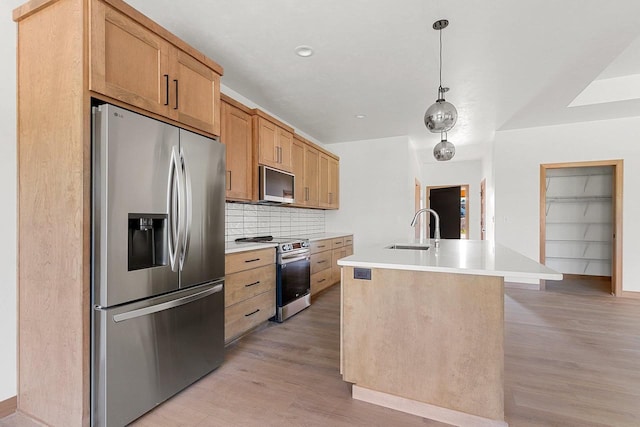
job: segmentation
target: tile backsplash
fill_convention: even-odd
[[[232,241],[236,238],[269,235],[280,237],[303,236],[316,233],[323,233],[325,229],[325,210],[308,209],[266,205],[259,205],[239,203],[225,203],[225,241]]]

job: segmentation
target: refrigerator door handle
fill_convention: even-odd
[[[181,169],[179,165],[179,154],[175,145],[172,150],[169,168],[168,191],[167,202],[168,204],[167,209],[169,216],[169,234],[168,238],[170,263],[172,271],[178,271],[178,252],[182,244],[183,238],[181,223],[183,215],[182,202],[184,198],[181,182]]]
[[[224,285],[220,283],[211,288],[202,291],[192,295],[143,308],[134,310],[127,312],[118,314],[113,316],[113,319],[116,323],[166,310],[184,305],[198,300],[219,292],[223,290]]]
[[[182,270],[186,258],[188,254],[188,252],[191,234],[192,220],[192,189],[189,170],[184,151],[181,147],[180,152],[180,156],[183,186],[185,190],[185,196],[183,204],[184,205],[182,218],[183,222],[182,226],[183,228],[184,238],[181,250],[180,259],[180,270]]]

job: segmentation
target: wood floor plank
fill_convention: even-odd
[[[575,288],[568,292],[506,289],[505,301],[505,418],[511,427],[557,426],[568,427],[640,427],[640,300],[614,297],[593,291],[580,294]],[[339,286],[334,286],[314,299],[313,306],[281,324],[269,324],[237,341],[227,348],[226,359],[221,367],[135,422],[134,426],[150,427],[277,426],[408,426],[445,426],[443,424],[351,399],[349,386],[339,375]],[[0,420],[0,427],[31,427],[37,424],[27,422],[19,413]]]

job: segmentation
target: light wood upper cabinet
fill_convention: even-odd
[[[272,120],[267,119],[265,114],[255,109],[253,114],[257,114],[254,119],[256,124],[255,127],[258,150],[258,163],[264,165],[289,172],[292,172],[292,155],[293,135],[292,130],[284,125],[275,124]]]
[[[234,101],[222,101],[221,106],[221,142],[226,145],[226,199],[251,201],[252,197],[253,180],[252,167],[252,130],[251,115],[240,107],[229,103]]]
[[[306,189],[304,181],[304,173],[305,169],[304,158],[306,144],[299,139],[294,137],[292,147],[292,172],[295,176],[294,200],[294,204],[301,206],[305,205]]]
[[[319,206],[330,209],[339,209],[339,160],[324,153],[320,153],[319,158]]]
[[[320,153],[319,156],[319,207],[330,208],[329,197],[329,161],[330,157],[324,153]]]
[[[278,166],[277,141],[276,143],[277,135],[277,129],[276,125],[261,117],[257,117],[257,133],[258,141],[259,163],[277,168]]]
[[[306,145],[304,153],[304,177],[305,205],[315,207],[319,206],[319,151],[313,147]]]
[[[319,156],[319,151],[300,136],[295,135],[293,141],[292,171],[296,177],[295,205],[299,206],[314,207],[319,207],[318,202],[318,178]]]
[[[162,38],[128,17],[101,2],[93,2],[91,9],[92,17],[90,53],[91,59],[89,89],[163,116],[169,116],[169,64],[170,44]]]
[[[176,120],[215,135],[220,135],[220,75],[186,53],[176,48],[172,48],[172,68],[170,86],[172,94],[169,107],[173,113],[172,117]]]
[[[331,156],[329,159],[329,171],[328,175],[329,181],[329,207],[332,209],[339,209],[339,161]]]
[[[102,2],[93,1],[91,9],[90,50],[90,70],[89,89],[93,91],[214,135],[220,135],[220,73],[123,13]]]
[[[280,150],[279,168],[291,172],[292,170],[292,153],[293,137],[293,133],[279,127],[278,133],[277,144]]]

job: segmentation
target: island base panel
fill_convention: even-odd
[[[491,420],[504,420],[504,388],[503,383],[504,361],[504,336],[503,279],[498,277],[371,268],[371,280],[354,279],[354,268],[344,266],[343,270],[342,327],[342,370],[344,380],[360,387]]]

